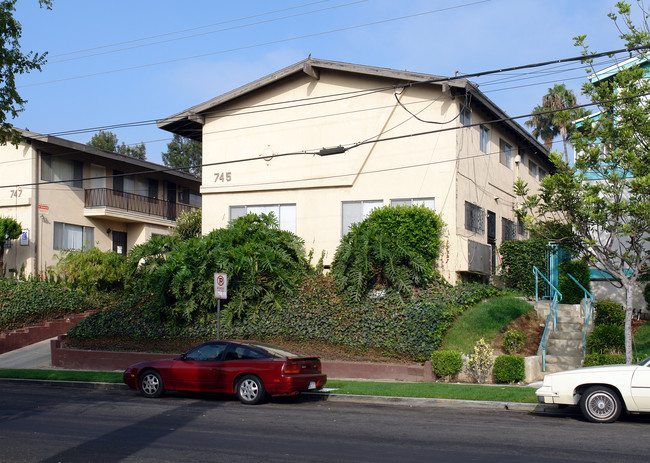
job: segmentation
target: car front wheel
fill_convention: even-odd
[[[265,397],[265,390],[264,385],[260,378],[254,375],[245,375],[238,381],[236,389],[236,394],[241,403],[249,405],[259,404]]]
[[[164,392],[164,388],[163,381],[159,373],[153,370],[149,370],[141,374],[139,378],[139,387],[141,394],[148,398],[156,398],[161,396]]]
[[[622,409],[622,405],[617,393],[610,388],[603,386],[594,386],[587,389],[583,394],[580,401],[580,407],[583,414],[587,420],[597,423],[609,423],[614,421],[620,416]]]

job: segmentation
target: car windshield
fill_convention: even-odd
[[[650,366],[650,355],[639,362],[638,365],[641,365]]]
[[[250,345],[258,348],[263,350],[267,352],[271,355],[277,357],[295,358],[300,357],[300,355],[290,352],[279,347],[267,344],[261,343],[249,343]]]

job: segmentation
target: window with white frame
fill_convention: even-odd
[[[465,228],[470,231],[477,233],[484,233],[485,229],[485,210],[479,206],[472,203],[465,201]]]
[[[484,153],[489,153],[490,130],[487,126],[481,124],[480,129],[480,150]]]
[[[502,138],[500,141],[500,163],[511,169],[512,169],[513,153],[513,149],[511,145],[505,142]]]
[[[536,163],[531,160],[529,162],[529,168],[530,174],[533,178],[537,178],[538,176],[538,167]]]
[[[296,204],[273,204],[271,205],[256,205],[234,206],[230,206],[229,215],[230,213],[230,220],[234,220],[249,213],[260,214],[266,214],[273,213],[274,217],[277,219],[280,229],[294,233],[296,233],[296,223],[297,219],[296,210]]]
[[[348,233],[352,224],[363,221],[370,213],[375,208],[384,206],[382,200],[368,200],[366,201],[354,201],[342,202],[342,236]]]
[[[540,167],[538,170],[539,174],[539,179],[540,181],[548,175],[547,172]]]
[[[42,152],[41,159],[41,180],[46,181],[57,182],[77,188],[83,188],[83,163],[79,161],[56,157]]]
[[[461,104],[460,109],[460,114],[459,116],[460,122],[463,126],[467,126],[471,125],[471,110],[466,106]]]
[[[94,228],[59,222],[54,222],[53,250],[77,250],[86,249],[94,246]]]
[[[426,207],[430,209],[435,210],[435,202],[434,198],[413,198],[409,199],[391,199],[391,206],[405,205],[406,206],[414,205],[418,205]]]

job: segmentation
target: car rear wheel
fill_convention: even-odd
[[[260,378],[254,375],[245,375],[238,381],[236,389],[236,394],[241,403],[251,405],[258,404],[264,399],[266,394],[263,382]]]
[[[615,421],[620,415],[622,410],[622,405],[617,393],[610,388],[603,386],[594,386],[587,389],[582,395],[580,402],[580,407],[583,414],[587,420],[597,423],[607,423]]]
[[[149,370],[141,374],[139,378],[139,387],[141,394],[148,398],[156,398],[161,396],[164,392],[164,386],[163,381],[159,373],[153,370]]]

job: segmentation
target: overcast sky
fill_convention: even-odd
[[[23,27],[23,50],[48,51],[48,63],[42,71],[18,78],[19,92],[29,103],[14,124],[46,135],[78,129],[86,132],[61,137],[86,143],[98,127],[149,121],[136,127],[112,129],[125,144],[146,142],[148,160],[158,162],[173,134],[158,129],[154,121],[176,113],[306,58],[310,54],[315,58],[448,76],[474,73],[577,56],[582,51],[573,46],[573,37],[585,33],[592,50],[600,52],[624,48],[615,25],[606,15],[614,8],[615,0],[274,0],[188,0],[184,2],[164,0],[54,0],[53,10],[39,9],[37,0],[19,0],[16,14]],[[578,62],[473,78],[483,92],[511,116],[528,114],[554,83],[565,83],[578,94],[587,74]],[[612,61],[603,60],[600,67],[606,67]]]

